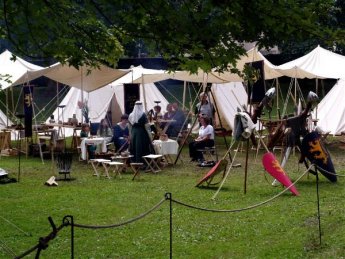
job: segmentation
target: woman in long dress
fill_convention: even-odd
[[[137,101],[134,106],[132,113],[130,113],[129,117],[130,129],[131,127],[130,134],[130,152],[133,156],[132,161],[137,163],[141,163],[144,161],[142,157],[143,156],[154,153],[151,138],[147,129],[148,124],[148,120],[143,107],[142,102]]]

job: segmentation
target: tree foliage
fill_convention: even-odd
[[[320,4],[318,13],[319,15],[318,24],[323,28],[327,28],[331,33],[320,36],[316,34],[308,37],[302,38],[296,38],[292,34],[290,38],[279,45],[281,52],[281,57],[283,62],[285,62],[305,54],[313,49],[318,45],[341,54],[345,55],[344,33],[343,29],[345,28],[345,2],[342,0],[338,0],[333,2],[331,6]],[[333,35],[330,37],[327,35]]]
[[[151,48],[151,54],[159,53],[167,60],[171,67],[195,71],[199,68],[209,71],[213,68],[228,70],[234,67],[237,58],[244,53],[243,42],[256,42],[259,46],[268,48],[285,44],[292,39],[301,42],[309,38],[321,39],[329,45],[340,44],[344,34],[342,29],[327,25],[328,17],[334,7],[334,0],[259,0],[234,0],[230,1],[218,0],[149,0],[145,1],[135,0],[116,1],[98,0],[3,0],[0,15],[1,28],[0,36],[11,41],[17,53],[37,57],[51,57],[61,62],[66,62],[76,67],[85,64],[96,66],[100,62],[115,65],[117,60],[124,55],[124,46],[133,45],[133,42],[141,41]]]

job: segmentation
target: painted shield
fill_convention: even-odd
[[[292,186],[288,189],[295,195],[298,196],[299,194],[296,188],[292,183],[290,179],[276,158],[273,153],[269,152],[265,154],[264,155],[262,161],[264,167],[267,172],[282,184],[286,187]]]
[[[211,179],[219,173],[222,172],[224,173],[226,169],[228,162],[228,161],[223,159],[221,160],[220,160],[200,179],[197,184],[196,187],[200,186],[203,183],[208,181],[209,180],[213,180]]]
[[[330,155],[328,151],[321,140],[321,137],[319,133],[315,131],[312,131],[305,136],[302,141],[302,147],[301,152],[311,163],[315,164],[322,174],[328,179],[332,182],[336,182],[337,180],[336,174],[332,160]]]

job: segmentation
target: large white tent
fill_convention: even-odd
[[[10,86],[20,78],[25,78],[25,75],[30,71],[35,71],[43,69],[43,67],[32,64],[24,60],[17,56],[15,60],[11,60],[13,55],[10,51],[6,50],[0,55],[0,74],[1,76],[10,75],[9,80],[12,82],[6,81],[0,77],[0,80],[1,88],[4,89],[8,88]]]
[[[121,114],[124,113],[124,91],[123,84],[127,83],[131,83],[137,78],[138,78],[143,74],[165,73],[163,70],[158,70],[146,69],[140,66],[131,69],[126,75],[103,87],[88,93],[77,88],[72,87],[59,106],[63,106],[65,108],[57,108],[53,114],[56,120],[66,121],[69,118],[75,113],[80,123],[83,120],[82,115],[82,111],[78,105],[78,101],[81,101],[83,97],[85,102],[86,99],[89,110],[89,117],[91,122],[98,122],[106,116],[108,111],[111,111],[114,120],[119,120]],[[140,100],[146,103],[146,106],[151,109],[156,105],[155,101],[161,101],[160,105],[165,108],[168,102],[164,96],[160,92],[155,85],[151,83],[151,84],[140,85]],[[70,136],[74,132],[66,130],[65,135]]]
[[[325,132],[329,132],[334,135],[339,135],[343,132],[345,132],[345,79],[340,79],[320,102],[317,107],[312,113],[312,118],[318,120],[317,125],[319,127]]]
[[[7,116],[0,110],[0,130],[5,128],[9,125],[12,125],[13,124],[11,120],[9,120]]]
[[[230,129],[234,129],[234,119],[238,108],[242,110],[246,107],[248,98],[247,93],[242,83],[243,82],[229,82],[231,83],[219,84],[213,84],[211,89],[215,104],[217,105],[218,110],[222,125],[217,126],[222,126],[228,130]],[[217,125],[219,123],[218,118],[216,118]]]
[[[0,54],[0,80],[1,90],[4,90],[13,85],[13,82],[17,81],[18,79],[22,77],[29,71],[34,71],[38,70],[43,69],[43,67],[35,65],[29,62],[28,62],[17,56],[15,59],[12,59],[13,55],[9,50],[5,50],[4,52]],[[0,129],[2,129],[13,124],[11,120],[8,118],[4,112],[0,110]],[[5,80],[6,77],[9,80]]]
[[[318,46],[313,50],[309,53],[299,58],[281,65],[277,66],[277,70],[282,74],[289,77],[296,78],[332,78],[337,79],[345,77],[345,57],[341,55],[335,53]]]

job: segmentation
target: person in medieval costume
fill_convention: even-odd
[[[130,152],[133,156],[132,161],[136,163],[143,163],[143,156],[154,153],[151,137],[151,133],[149,131],[150,127],[149,126],[147,117],[144,111],[143,102],[137,101],[134,106],[132,113],[131,112],[129,116],[130,136]]]

